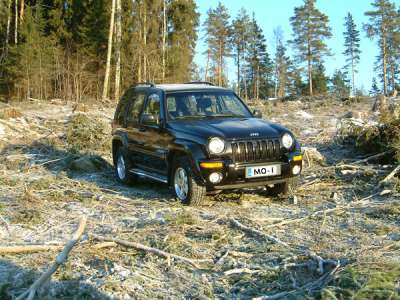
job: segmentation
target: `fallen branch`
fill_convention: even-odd
[[[400,170],[400,165],[398,165],[393,171],[382,180],[381,179],[380,184],[383,184],[390,181]]]
[[[3,223],[5,226],[8,233],[11,234],[10,228],[9,224],[5,218],[0,214],[0,219]]]
[[[0,255],[9,254],[34,253],[37,252],[52,251],[61,249],[64,246],[60,245],[25,245],[23,246],[10,246],[0,247]]]
[[[224,272],[224,275],[229,276],[229,275],[240,274],[252,274],[259,273],[262,271],[260,270],[253,270],[246,268],[239,268],[230,270]]]
[[[33,300],[35,296],[37,291],[46,281],[50,279],[52,275],[56,272],[60,265],[64,264],[66,261],[70,252],[75,245],[80,239],[85,229],[86,225],[87,217],[83,216],[80,220],[78,228],[74,234],[71,240],[68,241],[63,250],[56,258],[56,259],[52,266],[35,281],[31,286],[31,287],[18,297],[17,296],[16,300],[21,300],[25,298],[25,296],[27,300]]]
[[[269,235],[263,232],[256,229],[254,229],[244,225],[235,219],[234,218],[230,218],[229,220],[231,225],[234,227],[239,228],[239,229],[252,235],[255,235],[266,239],[274,243],[280,244],[281,245],[287,248],[290,248],[290,246],[286,243],[275,237],[271,235]]]
[[[394,151],[390,150],[388,151],[371,156],[368,157],[364,159],[360,160],[357,161],[352,163],[353,164],[360,164],[368,162],[372,160],[374,160],[385,156],[392,153]]]
[[[89,235],[94,239],[99,241],[106,242],[113,242],[122,246],[135,249],[140,250],[151,253],[169,260],[172,258],[179,261],[189,264],[196,268],[201,268],[195,262],[213,262],[211,259],[195,260],[184,257],[166,252],[162,250],[144,245],[136,242],[127,241],[114,238],[108,238],[93,234]]]
[[[298,223],[310,218],[315,217],[319,215],[323,215],[337,211],[347,209],[357,205],[368,203],[370,199],[376,196],[380,195],[380,193],[376,193],[360,200],[352,202],[346,205],[341,206],[337,206],[333,208],[322,210],[317,211],[311,214],[301,218],[291,219],[286,220],[274,224],[268,225],[263,228],[268,229],[269,229],[286,225],[296,223]]]

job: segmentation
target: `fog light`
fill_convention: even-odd
[[[295,175],[299,175],[301,171],[301,167],[299,165],[295,165],[292,169],[292,174]]]
[[[214,184],[217,184],[221,182],[223,178],[223,175],[220,173],[216,172],[209,174],[209,181]]]

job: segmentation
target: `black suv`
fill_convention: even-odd
[[[172,187],[177,199],[186,204],[199,205],[207,193],[217,193],[221,191],[264,186],[273,194],[285,194],[292,179],[299,175],[302,169],[302,159],[300,145],[288,129],[261,119],[261,113],[257,111],[251,112],[242,100],[231,90],[214,86],[210,83],[193,82],[184,84],[167,84],[163,85],[139,84],[128,89],[122,97],[117,107],[113,123],[112,151],[116,177],[123,183],[128,183],[140,176],[168,184]]]

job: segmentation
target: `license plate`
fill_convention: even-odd
[[[260,166],[246,167],[246,178],[252,178],[263,177],[276,176],[281,175],[281,166],[279,165],[270,165],[266,166]]]

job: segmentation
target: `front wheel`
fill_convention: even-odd
[[[206,188],[198,184],[193,177],[189,162],[184,158],[179,158],[174,165],[172,176],[172,184],[176,199],[180,201],[184,204],[196,206],[201,205],[206,195]]]

